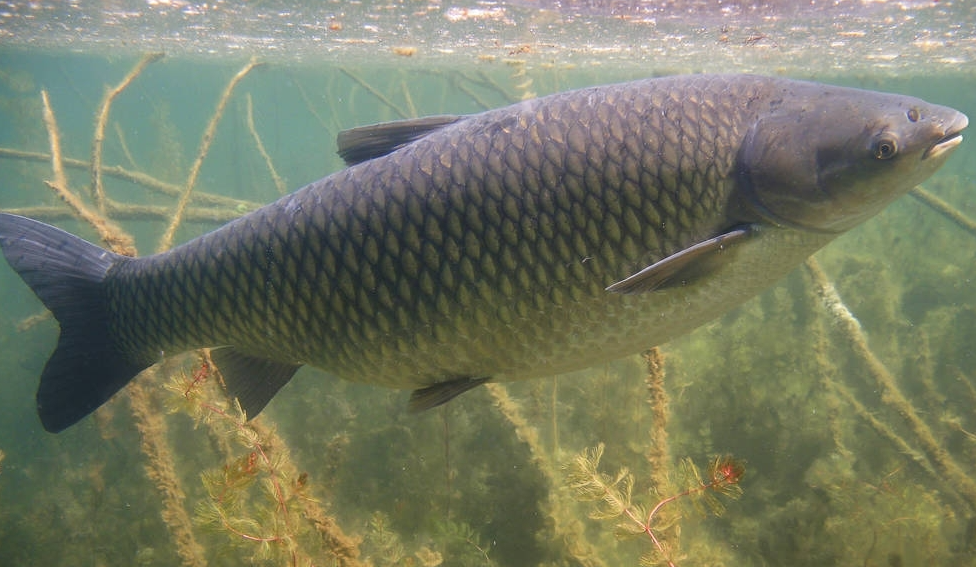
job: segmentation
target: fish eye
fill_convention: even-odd
[[[890,159],[896,155],[898,150],[897,143],[893,138],[881,138],[876,141],[873,147],[873,151],[874,155],[877,159],[884,160]]]
[[[917,108],[913,107],[907,111],[907,117],[911,123],[917,122],[920,118],[920,112]]]

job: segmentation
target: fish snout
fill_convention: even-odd
[[[942,156],[960,144],[963,138],[961,133],[968,125],[968,118],[965,114],[953,110],[951,115],[945,120],[941,122],[940,136],[923,155],[923,159],[928,159]]]

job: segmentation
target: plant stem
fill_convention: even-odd
[[[163,57],[163,53],[150,53],[143,56],[137,64],[120,83],[106,92],[101,102],[95,125],[92,143],[91,172],[91,192],[100,213],[105,215],[105,194],[102,179],[102,152],[105,135],[104,134],[108,121],[108,117],[112,103],[119,94],[128,87],[149,64]]]
[[[230,96],[237,85],[251,70],[261,64],[253,57],[230,81],[221,95],[214,113],[207,125],[201,138],[200,145],[197,156],[192,166],[183,190],[177,204],[171,220],[157,247],[157,252],[167,251],[172,245],[175,233],[181,222],[193,191],[199,172],[208,153],[216,132],[217,126],[223,114]]]

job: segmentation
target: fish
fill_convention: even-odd
[[[258,414],[303,365],[318,367],[334,377],[412,391],[407,408],[418,411],[434,407],[489,381],[512,381],[559,374],[619,358],[668,341],[714,319],[774,284],[834,238],[868,219],[934,173],[960,144],[968,118],[956,110],[907,96],[767,76],[703,74],[654,78],[567,91],[472,115],[441,115],[354,128],[338,134],[337,148],[347,167],[167,252],[136,258],[117,255],[50,225],[11,214],[0,214],[0,246],[7,261],[52,313],[61,327],[57,344],[42,372],[35,402],[43,428],[56,433],[86,417],[143,370],[172,354],[206,347],[248,419]]]

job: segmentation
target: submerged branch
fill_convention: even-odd
[[[60,147],[60,138],[55,117],[48,98],[46,91],[41,91],[42,98],[44,121],[48,131],[51,151],[54,180],[45,182],[74,212],[76,216],[93,227],[99,235],[100,239],[115,253],[130,256],[135,256],[134,239],[120,228],[103,216],[88,208],[82,200],[68,188],[67,179],[64,171]]]
[[[67,180],[63,164],[60,135],[55,117],[46,91],[42,90],[41,93],[43,120],[48,134],[50,150],[50,158],[53,176],[54,178],[52,183],[63,188],[67,188]]]
[[[257,131],[254,123],[252,98],[249,92],[246,96],[246,119],[248,128],[254,139],[257,149],[264,160],[268,168],[279,194],[284,195],[288,192],[284,181],[279,175]]]
[[[523,414],[520,405],[509,395],[508,390],[503,384],[489,382],[484,386],[493,399],[494,404],[513,428],[518,439],[527,445],[530,452],[531,460],[551,488],[555,487],[555,468],[544,448],[538,431]],[[567,522],[560,498],[550,498],[548,513],[552,522],[554,532],[559,539],[572,543],[568,550],[575,564],[585,567],[605,567],[605,563],[601,558],[596,548],[589,542],[577,523]]]
[[[254,68],[261,64],[253,57],[230,81],[223,91],[213,115],[207,125],[202,136],[197,156],[192,166],[180,198],[173,213],[172,218],[157,247],[157,252],[168,250],[172,245],[176,230],[181,223],[203,163],[208,153],[216,132],[217,126],[222,116],[228,101],[235,88],[244,77]]]
[[[187,567],[202,567],[207,565],[204,549],[196,540],[192,522],[184,506],[186,495],[182,488],[181,481],[174,467],[175,459],[167,442],[168,428],[162,414],[153,407],[150,397],[150,392],[143,383],[157,377],[158,372],[155,367],[143,373],[142,377],[129,383],[127,387],[133,419],[141,437],[141,448],[147,460],[145,466],[147,475],[156,487],[161,497],[163,508],[162,516],[173,537],[177,552],[183,565]]]
[[[162,181],[145,173],[129,170],[120,166],[103,166],[102,171],[104,176],[120,179],[143,187],[148,190],[169,196],[179,196],[183,190],[177,185]],[[222,206],[232,208],[243,207],[251,211],[262,205],[255,202],[203,192],[195,191],[190,198],[191,202]],[[51,162],[52,156],[48,153],[26,151],[8,148],[0,148],[0,158],[17,159],[34,162]],[[62,163],[65,168],[89,170],[91,166],[90,162],[73,158],[62,157]]]
[[[371,85],[358,75],[347,69],[340,67],[339,70],[379,100],[388,107],[402,119],[408,119],[412,117],[409,113],[405,111],[393,102],[381,92]]]
[[[962,468],[945,448],[941,446],[928,426],[919,416],[916,410],[902,392],[894,377],[884,364],[871,350],[859,323],[850,312],[816,260],[811,258],[806,261],[806,266],[813,279],[817,293],[856,354],[861,358],[878,387],[882,401],[897,412],[904,420],[927,456],[942,476],[963,498],[972,510],[976,510],[976,482]]]
[[[111,105],[115,98],[131,84],[149,64],[163,57],[163,53],[150,53],[145,55],[118,85],[106,91],[101,103],[96,119],[92,142],[91,175],[91,184],[90,191],[100,212],[105,215],[105,196],[101,171],[103,143]]]
[[[941,198],[919,186],[913,189],[909,194],[915,198],[972,235],[976,236],[976,222],[962,214],[959,210],[955,208]]]
[[[119,203],[110,199],[106,203],[107,213],[115,220],[135,220],[166,221],[171,217],[171,207],[156,205],[140,205]],[[235,219],[252,209],[242,210],[217,208],[212,207],[189,207],[185,214],[184,222],[222,224]],[[27,217],[46,222],[77,218],[77,214],[59,206],[37,206],[2,208],[0,211]]]

